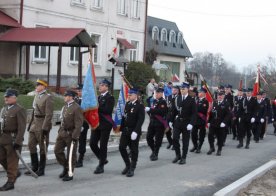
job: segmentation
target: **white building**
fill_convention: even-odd
[[[23,4],[22,15],[22,26],[27,27],[36,27],[55,28],[59,27],[74,28],[85,28],[98,47],[94,49],[93,56],[93,60],[95,67],[95,72],[98,80],[102,78],[111,78],[111,65],[108,61],[108,55],[117,57],[121,56],[131,61],[143,61],[144,53],[144,46],[147,0],[25,0]],[[78,49],[73,47],[62,48],[61,86],[71,86],[77,83],[76,77],[78,72]],[[32,46],[30,49],[30,62],[29,77],[34,80],[39,77],[46,79],[46,75],[48,68],[48,46]],[[21,11],[20,0],[0,0],[0,10],[20,22]],[[50,72],[50,77],[49,82],[51,86],[55,86],[57,70],[57,47],[51,47]],[[87,68],[88,58],[88,54],[84,54],[82,66],[83,70],[82,74],[85,75]],[[18,60],[15,65],[8,66],[15,66],[14,73],[7,73],[7,75],[12,74],[19,75]],[[115,76],[115,87],[119,88],[120,82],[116,78],[120,77]],[[20,74],[25,75],[24,65],[25,59],[22,59],[23,64],[22,69]],[[24,47],[22,53],[22,58],[24,58]],[[20,58],[18,53],[15,58]],[[6,59],[1,59],[2,63]],[[116,69],[114,74],[117,75]],[[3,45],[0,49],[3,50]]]

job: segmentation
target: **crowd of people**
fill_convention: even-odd
[[[210,155],[215,152],[217,156],[221,156],[223,147],[228,133],[233,133],[233,140],[238,139],[237,148],[249,149],[252,133],[254,142],[264,139],[267,122],[273,121],[276,114],[276,99],[271,102],[264,91],[259,91],[256,97],[252,97],[252,89],[238,89],[237,95],[233,96],[232,85],[227,85],[226,87],[220,86],[214,94],[214,98],[212,103],[206,99],[207,89],[203,88],[197,89],[192,87],[186,82],[174,86],[172,82],[165,84],[156,84],[153,78],[146,87],[147,101],[145,108],[143,101],[139,99],[139,92],[134,87],[128,90],[128,100],[125,107],[120,128],[121,133],[119,146],[119,150],[125,165],[121,173],[129,177],[134,176],[139,154],[139,140],[141,136],[145,115],[149,115],[150,121],[148,126],[146,140],[152,152],[149,157],[151,161],[158,161],[159,152],[165,133],[168,141],[167,148],[175,151],[175,157],[171,163],[185,164],[189,148],[190,136],[193,145],[189,152],[200,153],[207,133],[206,128],[208,127],[208,140],[210,148],[206,154]],[[64,168],[59,176],[64,181],[72,181],[75,167],[82,167],[86,148],[87,133],[89,129],[89,125],[84,118],[80,105],[82,100],[82,83],[77,88],[67,90],[64,95],[65,104],[61,111],[61,123],[56,140],[54,151],[57,161]],[[26,127],[26,110],[17,103],[18,92],[13,89],[7,89],[4,95],[5,104],[0,113],[1,124],[0,141],[0,163],[7,172],[8,181],[0,188],[0,192],[14,189],[15,180],[21,175],[18,169],[18,163]],[[33,112],[31,121],[27,129],[29,133],[28,145],[31,159],[31,169],[24,174],[41,176],[45,175],[46,159],[54,105],[52,96],[46,92],[48,85],[46,81],[38,79],[36,85],[36,95],[33,102]],[[112,117],[115,101],[109,90],[111,83],[105,79],[99,83],[98,109],[99,119],[99,126],[91,132],[89,144],[91,149],[96,156],[99,162],[93,174],[104,174],[104,166],[109,162],[107,158],[107,147],[110,134],[113,126]],[[79,153],[77,160],[77,148]],[[215,139],[217,146],[217,151],[215,145]]]

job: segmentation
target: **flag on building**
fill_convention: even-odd
[[[97,95],[96,84],[96,80],[93,63],[90,63],[89,61],[88,68],[83,85],[82,96],[82,100],[81,107],[84,112],[84,116],[87,121],[90,125],[92,129],[93,130],[97,128],[99,124],[98,104]]]
[[[113,131],[119,131],[123,115],[124,115],[124,109],[127,101],[128,95],[128,93],[129,87],[125,81],[123,81],[120,91],[116,108],[115,112],[114,121],[117,127],[117,129]]]
[[[260,65],[257,66],[257,71],[255,83],[254,83],[252,96],[257,96],[257,95],[260,90]]]
[[[179,82],[180,80],[176,73],[173,75],[172,73],[172,77],[171,81],[174,82]]]

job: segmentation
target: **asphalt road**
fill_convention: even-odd
[[[236,146],[238,142],[233,140],[231,135],[229,135],[225,146],[222,151],[222,156],[210,155],[205,155],[209,147],[206,139],[201,154],[189,153],[187,159],[187,165],[181,165],[170,163],[175,156],[173,151],[165,148],[166,144],[163,145],[159,155],[159,161],[151,162],[149,159],[150,152],[148,147],[143,147],[140,149],[139,160],[134,177],[130,178],[121,175],[121,170],[125,168],[119,152],[113,152],[108,154],[109,163],[106,165],[104,174],[97,175],[93,174],[97,162],[94,156],[86,157],[84,168],[77,168],[75,171],[74,180],[69,182],[63,182],[57,177],[62,170],[61,166],[55,164],[46,167],[46,175],[37,179],[24,175],[17,180],[14,190],[4,193],[1,192],[1,196],[28,195],[44,195],[73,196],[81,195],[120,196],[150,196],[154,195],[163,196],[191,196],[207,196],[211,195],[220,189],[255,169],[270,160],[276,157],[276,137],[272,133],[272,127],[269,126],[268,135],[259,143],[251,143],[250,149],[237,149]],[[0,185],[6,183],[5,172],[0,172]]]

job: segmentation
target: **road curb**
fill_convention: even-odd
[[[253,180],[261,176],[265,173],[270,169],[276,166],[276,160],[272,160],[254,170],[236,181],[227,186],[220,190],[215,193],[214,196],[235,196],[242,188],[246,188]]]

